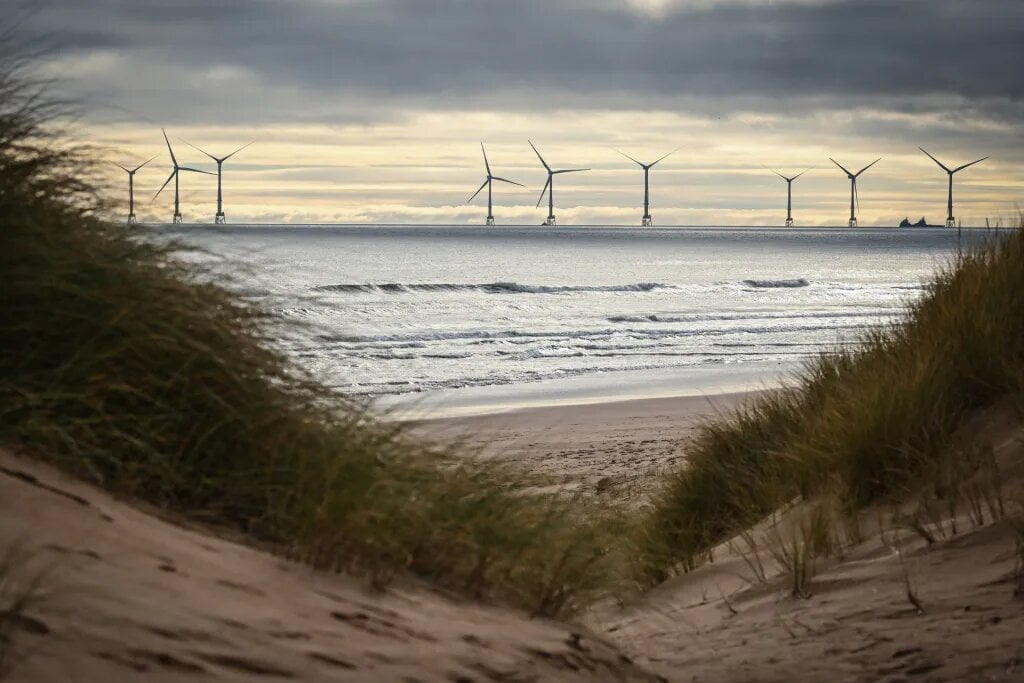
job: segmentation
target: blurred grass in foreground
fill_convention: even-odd
[[[361,405],[334,394],[287,362],[270,344],[273,319],[213,282],[211,275],[174,257],[178,246],[146,238],[138,230],[99,219],[102,203],[88,180],[95,175],[93,151],[68,143],[56,126],[64,112],[24,76],[16,60],[0,64],[0,315],[0,442],[48,460],[76,476],[204,522],[240,530],[274,550],[320,567],[369,575],[377,584],[404,570],[476,596],[493,596],[550,616],[573,609],[607,581],[611,530],[606,513],[560,497],[527,491],[519,472],[415,445],[396,427],[378,423]]]

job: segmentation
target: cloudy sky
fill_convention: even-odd
[[[793,186],[797,224],[842,224],[848,214],[849,182],[827,157],[856,169],[883,157],[859,182],[862,224],[893,224],[906,215],[941,223],[945,213],[946,174],[916,149],[920,144],[951,167],[989,154],[993,158],[956,176],[956,214],[968,225],[1009,216],[1024,199],[1024,1],[1012,0],[55,0],[36,4],[22,17],[25,33],[49,49],[43,72],[84,105],[84,133],[124,165],[161,155],[137,177],[140,218],[169,220],[172,194],[149,201],[169,172],[159,128],[166,127],[181,161],[211,170],[213,166],[184,140],[220,156],[253,139],[256,143],[225,164],[226,211],[231,222],[483,222],[486,201],[464,204],[484,178],[479,142],[485,141],[494,172],[527,185],[495,187],[497,222],[539,224],[547,211],[535,207],[545,176],[526,139],[531,139],[554,167],[587,166],[593,171],[560,177],[555,210],[561,223],[638,224],[642,199],[642,172],[614,149],[648,161],[679,148],[652,172],[652,212],[656,224],[779,224],[785,215],[785,184],[763,166],[789,173],[812,169]],[[211,176],[182,176],[185,221],[208,220],[214,212],[215,182]]]

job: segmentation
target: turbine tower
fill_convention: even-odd
[[[179,193],[179,175],[180,171],[185,171],[201,173],[209,175],[213,175],[212,173],[188,167],[183,167],[179,166],[170,144],[165,130],[161,129],[167,145],[172,162],[173,170],[165,182],[154,196],[153,201],[160,195],[173,178],[175,182],[175,187],[174,208],[173,223],[178,224],[182,223],[182,217],[180,212]]]
[[[855,202],[859,211],[859,195],[857,192],[857,178],[872,166],[882,159],[877,159],[873,162],[856,173],[852,173],[833,159],[829,158],[833,163],[846,173],[851,182],[850,215],[848,226],[852,228],[858,226],[855,210]]]
[[[651,168],[678,150],[676,149],[653,162],[645,164],[616,149],[618,153],[637,164],[643,169],[644,175],[644,212],[642,218],[642,226],[649,227],[653,225],[649,209],[649,172]]]
[[[129,213],[127,221],[128,225],[133,225],[137,223],[134,207],[134,174],[157,157],[154,156],[136,167],[130,169],[119,164],[115,163],[115,165],[122,169],[128,174],[129,184]]]
[[[255,141],[250,142],[237,149],[233,152],[223,157],[218,158],[211,154],[186,141],[187,144],[215,161],[217,165],[217,211],[215,217],[215,224],[226,224],[226,218],[223,211],[222,190],[222,163],[254,143]]]
[[[785,227],[792,227],[794,223],[792,216],[792,182],[807,172],[808,168],[795,176],[788,177],[772,169],[768,169],[787,182],[787,216],[785,222]]]
[[[546,191],[549,199],[549,214],[543,225],[553,226],[557,225],[556,218],[554,214],[553,189],[553,176],[557,174],[585,171],[591,170],[587,168],[552,170],[540,154],[531,141],[528,141],[540,160],[547,172],[547,180],[541,194],[537,204],[538,208],[543,199]]]
[[[947,228],[956,227],[956,221],[953,215],[953,178],[954,174],[971,166],[989,158],[988,156],[960,166],[954,169],[950,169],[921,147],[918,148],[943,169],[948,175],[948,196],[946,226]]]
[[[519,183],[504,178],[493,176],[490,169],[483,143],[481,141],[481,148],[483,155],[487,175],[485,181],[475,193],[467,200],[467,204],[471,203],[474,198],[483,190],[485,186],[488,188],[488,212],[485,225],[494,226],[494,220],[492,206],[492,199],[493,181],[499,181],[523,187],[526,187]]]

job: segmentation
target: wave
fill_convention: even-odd
[[[617,315],[608,317],[607,321],[615,323],[695,323],[715,321],[752,320],[824,319],[833,318],[884,318],[897,316],[903,310],[898,308],[888,308],[886,309],[869,309],[849,311],[808,311],[772,312],[706,313],[696,313],[676,315],[654,314],[630,315]]]
[[[385,345],[389,347],[396,342],[410,348],[416,348],[413,344],[453,341],[475,343],[483,341],[527,344],[537,342],[563,339],[581,341],[632,337],[636,339],[679,339],[699,337],[717,337],[748,334],[781,334],[801,332],[860,330],[865,328],[865,324],[841,320],[813,319],[802,321],[798,319],[792,324],[759,324],[731,327],[689,328],[602,328],[547,330],[493,330],[423,331],[418,333],[373,335],[341,335],[329,334],[317,335],[318,342],[337,345],[346,350],[361,350],[371,345]]]
[[[809,281],[803,278],[797,278],[795,279],[767,280],[748,279],[741,281],[745,286],[756,288],[795,288],[806,287],[810,285]]]
[[[577,285],[552,286],[542,285],[530,285],[513,282],[495,282],[478,284],[431,283],[386,283],[338,284],[315,286],[313,290],[343,293],[381,293],[396,294],[426,292],[478,291],[497,294],[547,294],[585,292],[645,292],[660,289],[676,289],[675,286],[662,283],[646,282],[618,285]]]

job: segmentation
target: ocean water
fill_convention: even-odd
[[[854,344],[864,329],[893,321],[922,291],[925,280],[954,256],[958,245],[956,230],[564,227],[275,226],[195,226],[166,231],[204,250],[191,256],[233,276],[231,287],[296,323],[281,339],[283,349],[325,382],[351,393],[377,396],[465,390],[472,387],[511,387],[576,377],[599,377],[606,386],[631,385],[663,377],[710,376],[746,368],[765,375],[842,344]],[[986,238],[984,233],[964,232],[964,246]]]

